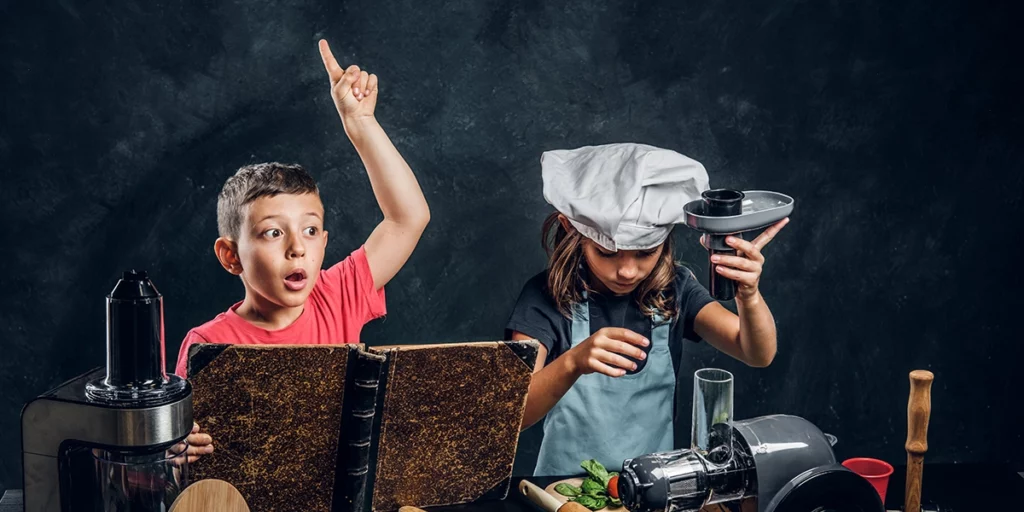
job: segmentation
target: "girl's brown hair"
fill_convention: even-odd
[[[547,279],[547,285],[559,311],[566,317],[571,316],[573,307],[583,301],[583,291],[594,292],[582,272],[584,236],[576,230],[567,231],[558,219],[559,213],[555,212],[548,216],[542,226],[542,245],[549,256],[549,269]],[[664,242],[662,252],[653,270],[634,290],[633,295],[639,307],[645,316],[661,315],[665,320],[674,319],[677,314],[674,280],[676,276],[676,264],[673,258],[671,235]]]

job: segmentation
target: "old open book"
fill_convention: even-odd
[[[391,511],[405,504],[422,507],[463,503],[481,499],[503,499],[507,494],[526,398],[538,346],[533,340],[431,345],[415,345],[367,348],[362,345],[275,346],[199,344],[190,347],[188,373],[192,382],[195,420],[214,438],[215,452],[192,465],[192,480],[215,478],[230,482],[242,493],[252,510],[351,511]]]

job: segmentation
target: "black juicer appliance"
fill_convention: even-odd
[[[106,299],[106,368],[98,368],[81,375],[30,401],[22,410],[22,436],[24,503],[26,512],[127,511],[165,511],[188,483],[187,438],[193,424],[191,387],[185,379],[165,373],[163,299],[144,271],[126,271]]]
[[[683,206],[687,226],[707,235],[706,244],[709,258],[709,291],[716,300],[732,300],[735,295],[735,282],[715,272],[716,265],[710,261],[710,257],[716,254],[734,255],[736,251],[724,241],[730,235],[745,238],[748,233],[764,228],[789,216],[793,211],[794,199],[784,194],[767,191],[741,191],[729,189],[716,189],[703,192],[702,198],[690,202]]]
[[[836,439],[803,418],[787,415],[772,415],[732,422],[732,375],[722,370],[704,369],[697,374],[712,372],[726,376],[705,387],[695,384],[691,448],[645,455],[624,461],[618,484],[619,496],[629,512],[696,512],[709,505],[717,504],[726,509],[747,512],[754,501],[758,512],[885,512],[879,494],[868,481],[837,463],[832,447]]]

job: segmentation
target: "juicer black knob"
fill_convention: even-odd
[[[107,374],[106,385],[114,388],[131,389],[147,389],[159,386],[166,380],[163,355],[164,347],[163,305],[162,297],[144,271],[128,270],[123,273],[121,278],[107,297]]]

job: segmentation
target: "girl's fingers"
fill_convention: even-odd
[[[717,266],[715,270],[721,275],[745,285],[753,286],[757,284],[760,275],[756,273],[736,270],[727,267]]]
[[[610,353],[625,355],[638,359],[646,359],[646,353],[641,349],[633,345],[624,342],[612,341],[612,342],[612,346],[607,349]]]
[[[720,255],[714,255],[711,260],[714,264],[744,271],[757,272],[761,269],[762,265],[750,259],[736,256]]]
[[[762,233],[753,241],[753,245],[760,249],[767,245],[781,230],[789,222],[789,218],[787,217],[771,226]]]
[[[591,361],[591,369],[593,369],[595,373],[600,373],[612,377],[619,377],[625,374],[625,370],[618,368],[614,368],[594,358]]]
[[[760,262],[763,262],[764,258],[761,254],[759,249],[750,242],[734,236],[731,236],[726,238],[726,243],[744,255],[749,259]]]
[[[631,361],[617,354],[607,351],[603,351],[595,355],[602,362],[620,369],[629,370],[635,369],[636,365]]]
[[[608,339],[614,341],[620,341],[632,344],[638,346],[645,346],[650,343],[644,336],[631,330],[623,328],[604,328],[602,334]],[[611,348],[606,346],[601,348]]]

